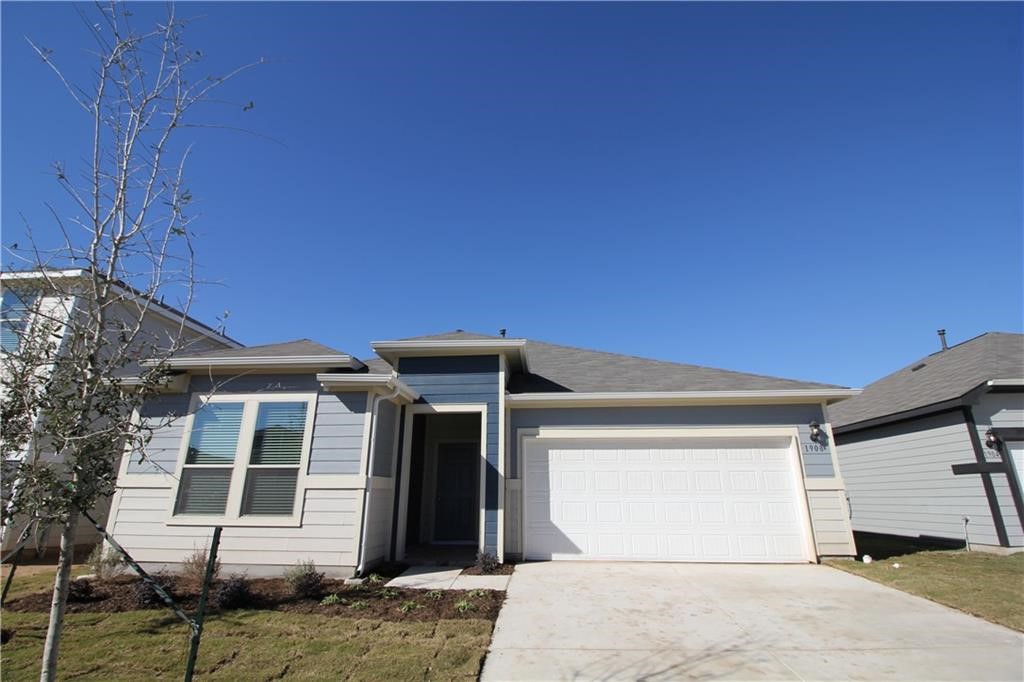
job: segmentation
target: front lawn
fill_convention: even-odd
[[[1019,631],[1024,631],[1024,553],[1008,556],[999,556],[980,552],[952,551],[924,551],[898,556],[894,556],[868,564],[857,561],[830,561],[829,565],[909,593],[929,599]]]
[[[261,680],[283,678],[374,680],[379,679],[476,679],[480,669],[503,593],[476,591],[453,593],[389,590],[377,585],[347,590],[330,580],[331,591],[345,596],[323,606],[316,600],[274,598],[279,581],[253,581],[261,608],[215,612],[208,615],[196,673],[212,679]],[[112,680],[177,678],[184,672],[189,629],[165,608],[135,610],[122,597],[131,587],[126,578],[99,585],[94,600],[69,605],[60,655],[60,677]],[[46,606],[53,573],[46,576],[15,577],[2,628],[13,631],[13,638],[1,648],[0,663],[5,681],[37,679],[47,621]],[[194,595],[182,594],[182,603],[194,608]]]

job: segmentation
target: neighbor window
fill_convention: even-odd
[[[0,305],[0,341],[3,351],[10,352],[17,351],[22,334],[26,327],[30,309],[34,301],[34,297],[26,295],[20,295],[9,288],[4,288],[2,295],[2,305]]]
[[[219,396],[210,400],[194,414],[186,452],[182,466],[174,512],[175,516],[194,516],[235,518],[256,517],[293,517],[301,466],[307,449],[313,397],[276,396],[272,398],[264,396],[243,399],[233,396]]]

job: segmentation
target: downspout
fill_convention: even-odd
[[[399,395],[400,389],[397,383],[390,395],[378,394],[374,396],[369,413],[371,423],[367,469],[366,486],[364,498],[363,512],[361,518],[359,536],[359,562],[355,572],[355,577],[362,578],[365,570],[366,557],[365,538],[366,521],[369,512],[373,487],[372,482],[375,458],[375,445],[379,423],[376,417],[378,406],[382,400],[391,400]]]

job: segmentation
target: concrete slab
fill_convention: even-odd
[[[1024,680],[1024,635],[956,611],[828,567],[812,565],[759,566],[643,563],[550,562],[519,564],[513,574],[482,674],[482,680],[723,678],[728,679],[907,679]]]
[[[387,586],[394,587],[431,590],[429,589],[451,589],[452,585],[459,576],[463,568],[458,568],[431,566],[412,566],[399,576],[388,582]]]
[[[475,589],[498,590],[507,590],[512,575],[467,575],[463,574],[458,576],[452,585],[450,589],[457,589],[468,590]]]

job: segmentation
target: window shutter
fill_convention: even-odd
[[[308,405],[308,402],[269,402],[260,404],[258,414],[250,461],[250,465],[299,465],[301,456]]]
[[[244,403],[209,403],[196,413],[185,464],[228,465],[233,463],[237,446]]]
[[[175,514],[223,515],[225,512],[232,470],[215,468],[185,468],[182,473],[179,497],[175,510]]]
[[[249,469],[246,481],[242,515],[292,515],[297,481],[298,469],[260,469]]]

